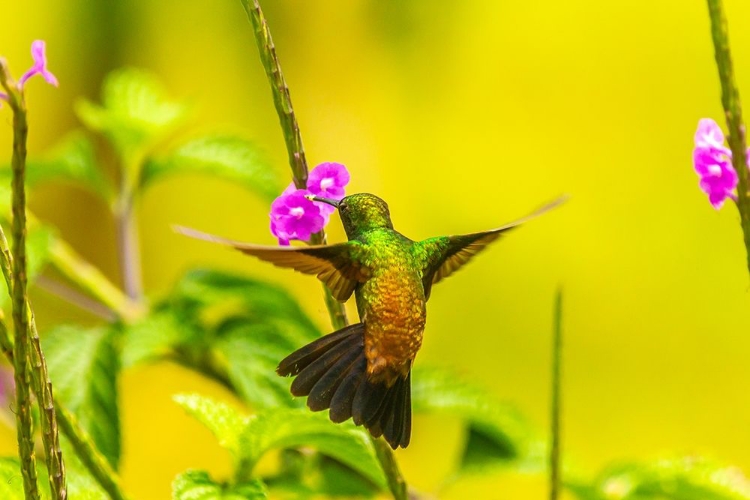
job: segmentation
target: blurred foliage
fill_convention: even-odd
[[[741,416],[746,413],[744,355],[748,284],[738,271],[734,213],[711,214],[694,185],[687,153],[695,117],[719,113],[707,36],[702,7],[676,2],[593,5],[589,2],[524,4],[480,2],[443,9],[428,3],[390,2],[306,6],[282,2],[267,6],[302,115],[310,151],[359,166],[355,186],[387,197],[406,235],[482,227],[541,192],[574,191],[576,226],[531,228],[523,243],[509,242],[497,269],[458,279],[431,300],[430,338],[419,360],[469,367],[482,386],[470,384],[446,369],[422,368],[414,375],[414,411],[445,416],[458,422],[454,447],[442,427],[428,435],[427,461],[412,449],[401,453],[410,473],[421,478],[430,474],[437,451],[457,454],[450,476],[544,471],[541,445],[532,423],[491,394],[507,394],[538,422],[545,408],[545,293],[562,275],[572,282],[570,397],[575,402],[563,422],[571,437],[565,452],[594,462],[669,448],[717,452],[740,462],[748,458]],[[154,299],[147,315],[135,322],[97,331],[70,325],[45,334],[59,398],[71,400],[109,458],[116,464],[121,443],[113,425],[93,420],[117,410],[119,365],[136,370],[145,363],[176,362],[205,375],[237,395],[259,415],[295,414],[313,428],[331,423],[302,409],[272,369],[282,356],[322,332],[307,315],[317,300],[237,273],[205,269],[183,272],[198,255],[164,234],[176,207],[196,219],[232,229],[249,226],[258,238],[267,232],[254,202],[228,203],[209,182],[214,176],[243,187],[264,203],[285,185],[276,174],[284,154],[265,155],[277,133],[273,117],[257,96],[268,98],[263,78],[237,62],[256,63],[240,42],[239,9],[188,2],[147,5],[144,1],[107,13],[80,1],[81,11],[123,18],[88,25],[94,37],[118,24],[110,40],[86,51],[111,52],[154,68],[181,94],[191,94],[207,109],[198,119],[232,119],[251,129],[252,141],[232,134],[188,130],[193,107],[171,97],[151,71],[119,69],[106,79],[100,102],[80,100],[75,108],[87,130],[53,136],[71,128],[70,94],[58,102],[31,102],[36,145],[52,145],[48,155],[31,155],[28,185],[44,190],[47,183],[73,184],[112,204],[117,195],[111,172],[128,167],[136,194],[144,193],[143,221]],[[204,471],[187,471],[174,481],[174,498],[264,498],[267,489],[290,498],[314,493],[372,496],[380,488],[344,462],[310,450],[331,444],[306,434],[287,439],[285,428],[254,445],[257,449],[284,448],[277,468],[235,481]],[[745,478],[738,470],[691,458],[611,466],[595,478],[568,484],[570,491],[585,499],[679,500],[748,498]],[[119,61],[84,58],[70,46],[86,42],[77,29],[63,36],[37,15],[28,15],[35,29],[49,30],[68,47],[68,92],[93,94],[94,78]],[[38,203],[106,267],[111,249],[89,223],[53,196]],[[30,231],[31,277],[44,270],[51,227]],[[0,497],[17,498],[17,462],[0,460]],[[196,191],[172,193],[156,184],[188,175],[199,179],[182,185]],[[123,460],[145,460],[149,444],[129,437],[133,454]],[[150,493],[162,487],[130,477],[129,488]],[[141,387],[129,390],[128,404],[141,404]],[[129,431],[133,437],[150,417],[145,411]],[[70,492],[87,476],[72,468]],[[545,161],[529,159],[539,148],[555,153]],[[41,113],[62,117],[43,130]],[[182,456],[191,442],[183,437],[172,455]],[[209,249],[202,257],[237,264]],[[731,7],[739,20],[748,8],[736,2]],[[74,377],[102,371],[100,382]],[[736,29],[738,46],[746,46],[747,35]],[[739,54],[738,72],[742,75],[748,56]],[[185,38],[185,19],[198,31]],[[10,19],[24,8],[9,4]],[[299,288],[293,278],[280,277],[290,287]],[[0,186],[0,210],[8,197]],[[204,184],[213,198],[200,197]]]
[[[117,381],[120,369],[119,352],[114,330],[110,328],[83,329],[76,326],[66,325],[47,331],[43,341],[43,348],[47,361],[50,377],[54,384],[55,397],[65,402],[68,409],[76,414],[80,423],[116,471],[118,467],[121,452]]]

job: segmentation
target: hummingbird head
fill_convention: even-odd
[[[372,229],[383,228],[393,229],[388,207],[385,201],[374,195],[367,193],[358,193],[346,197],[339,201],[325,198],[315,197],[311,197],[312,200],[329,204],[337,208],[346,232],[348,238],[350,239],[356,236],[360,232]]]

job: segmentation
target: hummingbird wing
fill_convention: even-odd
[[[422,265],[422,275],[425,298],[429,298],[432,285],[449,276],[459,269],[490,244],[501,237],[505,232],[541,215],[565,201],[566,197],[561,197],[522,218],[491,230],[463,235],[446,236],[431,238],[415,243],[413,250],[414,254]]]
[[[251,255],[280,267],[291,268],[303,273],[315,275],[326,284],[335,298],[342,302],[347,300],[351,295],[357,284],[366,281],[371,275],[370,269],[361,262],[365,249],[357,240],[333,245],[323,245],[304,247],[283,247],[258,245],[230,240],[184,227],[174,227],[176,231],[187,236],[232,247],[246,254]]]

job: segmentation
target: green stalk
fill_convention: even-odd
[[[271,87],[275,106],[283,132],[295,186],[300,189],[306,189],[308,169],[300,131],[292,104],[289,89],[282,72],[268,24],[261,9],[259,0],[240,0],[252,25],[261,60]],[[392,450],[382,438],[371,439],[381,465],[386,475],[391,492],[396,500],[405,500],[407,496],[407,487]],[[324,298],[333,327],[338,330],[348,324],[345,307],[332,296],[330,291],[324,284]],[[324,230],[312,235],[310,244],[326,244],[326,236]]]
[[[56,409],[59,416],[60,426],[64,434],[70,442],[78,457],[93,477],[112,500],[127,500],[120,483],[120,479],[107,460],[98,450],[91,437],[82,428],[73,414],[58,403]]]
[[[31,376],[33,384],[33,389],[41,406],[40,418],[42,425],[42,438],[45,448],[50,483],[53,493],[55,498],[67,498],[67,491],[65,485],[65,468],[59,441],[57,419],[52,387],[41,346],[40,340],[33,316],[33,312],[27,297],[24,304],[31,342]],[[13,295],[14,280],[12,271],[14,262],[4,232],[0,226],[0,251],[2,255],[2,268],[9,295]],[[5,347],[5,342],[0,343]]]
[[[563,298],[562,289],[558,289],[556,296],[554,319],[553,354],[552,359],[552,384],[551,407],[551,443],[549,460],[550,472],[550,500],[558,500],[561,480],[560,469],[560,449],[561,427],[561,387],[562,345],[562,310]]]
[[[292,104],[289,89],[283,75],[268,24],[263,14],[258,0],[240,0],[253,27],[255,37],[261,60],[270,84],[275,106],[280,122],[285,141],[294,184],[299,189],[307,189],[308,168],[299,127]],[[346,326],[348,322],[344,305],[336,300],[324,284],[324,298],[333,326],[337,330]],[[314,245],[326,244],[326,236],[324,230],[312,235],[310,243]]]
[[[89,435],[81,428],[73,414],[66,409],[60,402],[50,400],[45,403],[45,408],[52,401],[55,416],[59,422],[59,427],[70,442],[78,457],[94,478],[113,500],[125,500],[126,498],[121,489],[118,477],[105,457],[100,454]],[[12,276],[11,272],[13,259],[1,226],[0,227],[0,263],[9,291],[12,289]],[[0,348],[10,362],[14,361],[13,343],[4,320],[0,314]],[[27,312],[31,331],[38,344],[38,337],[35,322],[31,308],[27,304]],[[45,394],[40,392],[35,385],[35,390],[38,399],[44,401]],[[49,387],[49,395],[51,398],[51,386],[47,377],[46,384],[37,387]],[[46,366],[43,374],[46,378]]]
[[[409,498],[408,493],[408,486],[400,470],[394,454],[388,443],[382,438],[371,438],[372,443],[376,452],[377,457],[386,476],[389,488],[395,500],[406,500]]]
[[[130,323],[143,316],[145,310],[142,305],[123,294],[121,290],[111,283],[101,271],[84,259],[62,239],[55,239],[50,250],[50,263],[67,278],[110,309],[124,322]]]
[[[11,78],[5,61],[0,59],[0,83],[7,93],[9,104],[13,112],[12,201],[14,248],[18,255],[12,270],[15,277],[15,285],[12,290],[12,306],[15,338],[14,347],[14,374],[16,389],[16,409],[17,435],[25,495],[26,499],[39,499],[38,480],[36,467],[32,429],[30,390],[30,370],[28,354],[30,347],[30,339],[25,304],[26,282],[25,219],[25,189],[24,185],[26,150],[28,127],[24,99]],[[64,489],[60,492],[64,496]]]
[[[708,0],[712,37],[715,50],[715,58],[722,90],[722,104],[725,114],[728,131],[728,141],[732,154],[732,164],[738,175],[737,202],[744,238],[748,270],[750,271],[750,195],[748,191],[748,176],[745,129],[743,124],[740,98],[739,93],[734,77],[734,72],[729,43],[728,26],[722,0]]]

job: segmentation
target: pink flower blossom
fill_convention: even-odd
[[[47,70],[47,64],[45,52],[46,45],[44,41],[40,40],[37,40],[32,43],[31,52],[34,63],[30,69],[19,79],[18,86],[21,90],[26,81],[34,75],[39,74],[50,84],[54,86],[58,86],[58,80],[51,72]]]
[[[312,234],[322,230],[328,222],[331,214],[335,211],[335,207],[323,203],[313,202],[304,197],[311,195],[340,200],[344,197],[345,193],[344,189],[350,179],[350,175],[343,165],[336,163],[322,163],[314,168],[308,176],[307,189],[297,189],[294,184],[290,184],[272,204],[270,213],[272,234],[278,238],[280,245],[289,245],[289,240],[309,240]]]
[[[350,176],[344,165],[338,163],[328,162],[317,165],[309,174],[307,184],[308,190],[316,196],[337,200],[341,200],[345,194],[345,187],[349,182]],[[322,213],[328,218],[337,208],[327,204],[319,204]]]
[[[699,121],[698,128],[694,137],[695,143],[693,154],[694,168],[699,177],[699,187],[707,195],[712,206],[716,209],[721,208],[727,198],[736,199],[735,191],[738,181],[738,176],[731,163],[732,153],[724,144],[724,135],[718,124],[712,119],[704,118]]]
[[[307,190],[296,190],[290,193],[285,193],[280,196],[272,203],[270,215],[271,219],[271,231],[278,239],[280,245],[289,245],[289,241],[293,239],[300,240],[309,240],[312,234],[323,229],[326,222],[317,205],[304,196],[312,194]]]

